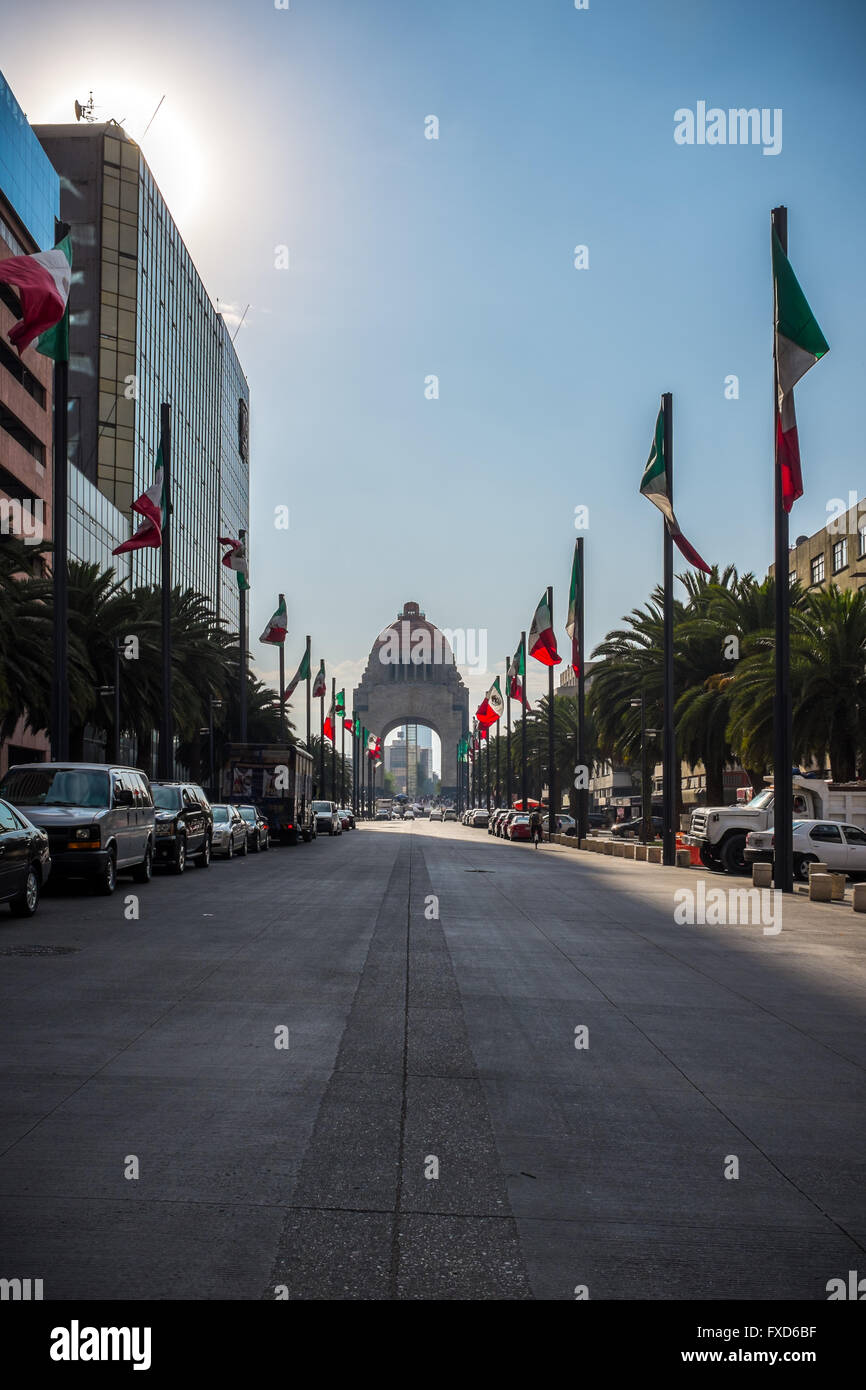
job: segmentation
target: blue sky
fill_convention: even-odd
[[[856,2],[595,0],[582,12],[569,0],[292,0],[289,11],[248,3],[41,4],[40,23],[52,27],[51,53],[35,49],[27,10],[0,0],[4,74],[33,122],[63,119],[92,86],[102,115],[126,116],[135,137],[164,92],[166,101],[142,146],[213,298],[248,313],[236,343],[252,389],[252,639],[285,589],[289,598],[289,668],[307,630],[342,684],[358,675],[375,634],[413,597],[440,627],[486,629],[492,663],[512,649],[544,586],[553,582],[562,644],[576,505],[587,505],[587,639],[595,644],[661,577],[661,521],[637,491],[662,390],[674,391],[676,506],[684,532],[708,559],[764,573],[772,557],[770,208],[788,204],[791,259],[832,350],[796,392],[807,495],[792,513],[792,536],[821,527],[830,497],[866,494],[859,415],[864,356],[864,7]],[[767,157],[758,146],[682,147],[673,142],[674,111],[697,104],[783,109],[783,152]],[[291,509],[289,532],[273,528],[275,506]],[[574,270],[573,247],[589,247],[589,269]],[[726,375],[739,376],[739,400],[724,399]],[[439,140],[424,139],[425,116],[439,117]],[[439,376],[439,400],[424,399],[427,374]],[[274,269],[276,246],[289,246],[289,270]],[[490,676],[472,675],[471,691],[479,697]]]

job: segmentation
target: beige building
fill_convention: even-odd
[[[789,583],[799,582],[803,589],[822,588],[832,583],[841,589],[856,590],[866,587],[866,499],[856,500],[856,494],[850,492],[847,499],[831,499],[828,505],[829,522],[818,532],[810,537],[799,535],[789,551]],[[769,575],[775,577],[775,565],[770,565]]]

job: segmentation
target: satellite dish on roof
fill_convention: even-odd
[[[91,89],[88,101],[82,105],[76,98],[74,105],[74,110],[77,121],[93,122],[95,120],[94,113],[94,104],[93,93]]]

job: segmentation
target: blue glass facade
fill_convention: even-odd
[[[0,72],[0,189],[40,249],[44,250],[54,245],[55,217],[59,216],[60,198],[59,177],[2,74]]]

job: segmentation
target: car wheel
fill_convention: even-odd
[[[801,854],[795,854],[793,858],[793,873],[795,878],[799,881],[808,883],[809,879],[809,868],[810,864],[819,862],[816,856]]]
[[[744,855],[745,843],[746,839],[745,834],[733,834],[723,845],[720,856],[722,864],[726,872],[730,874],[742,874],[746,872],[747,867]]]
[[[34,866],[30,864],[24,888],[20,894],[10,900],[10,907],[12,914],[18,917],[32,917],[38,908],[40,893],[40,883],[39,876]]]
[[[148,841],[143,862],[132,871],[132,877],[135,882],[145,884],[151,881],[153,866],[153,849],[152,844]]]
[[[116,865],[115,854],[114,850],[109,850],[105,863],[99,875],[95,880],[94,886],[97,894],[107,896],[113,894],[116,886]]]
[[[226,857],[229,861],[234,857],[234,843],[233,838],[230,834],[228,840],[228,845],[226,853]]]
[[[257,853],[261,852],[261,840],[259,832],[257,832],[253,849],[254,852]]]
[[[244,832],[244,836],[243,843],[240,853],[242,857],[246,857],[249,849],[248,840],[246,832]]]
[[[175,849],[175,855],[172,864],[172,869],[174,874],[179,875],[183,874],[186,866],[186,838],[182,835],[178,840]]]
[[[206,835],[204,841],[202,849],[196,860],[197,866],[201,868],[208,868],[211,860],[211,839]]]

